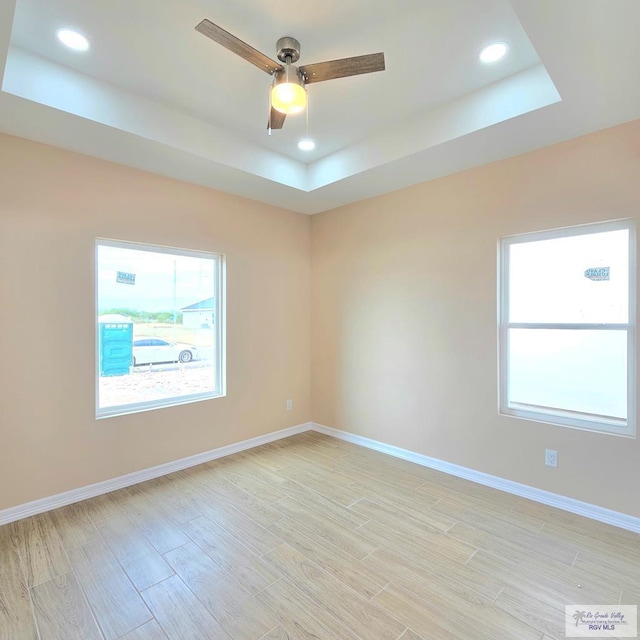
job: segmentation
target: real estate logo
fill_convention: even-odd
[[[570,638],[638,638],[637,613],[637,605],[588,605],[577,604],[565,606],[565,637]]]

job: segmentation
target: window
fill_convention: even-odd
[[[505,414],[572,427],[629,436],[635,436],[635,230],[630,221],[619,221],[503,238],[500,244],[500,412]]]
[[[224,257],[216,254],[99,239],[96,244],[96,418],[104,417],[195,401],[224,395],[224,288]]]

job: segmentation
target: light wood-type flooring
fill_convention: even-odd
[[[556,640],[564,637],[564,609],[567,604],[640,604],[640,536],[314,433],[307,433],[14,523],[0,528],[0,640]]]

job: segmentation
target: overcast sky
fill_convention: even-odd
[[[628,295],[629,281],[628,254],[629,238],[627,229],[511,245],[510,267],[510,305],[512,322],[549,322],[626,323],[628,319]],[[609,278],[603,281],[594,281],[585,276],[585,270],[602,267],[609,268]]]
[[[215,264],[213,260],[194,257],[177,256],[156,252],[136,250],[100,245],[98,249],[98,309],[103,310],[113,308],[126,308],[149,312],[170,311],[190,305],[214,296],[214,272]],[[125,284],[117,282],[117,271],[135,274],[135,285]]]

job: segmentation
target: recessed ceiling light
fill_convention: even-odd
[[[315,143],[313,140],[309,139],[303,139],[298,142],[298,148],[301,150],[306,151],[310,151],[314,149],[315,147]]]
[[[496,62],[504,57],[508,50],[508,45],[503,42],[497,42],[487,46],[480,52],[479,57],[483,63],[491,63]]]
[[[63,44],[72,49],[78,51],[84,51],[88,50],[90,45],[88,40],[86,37],[79,33],[70,29],[65,28],[57,29],[57,37]]]

